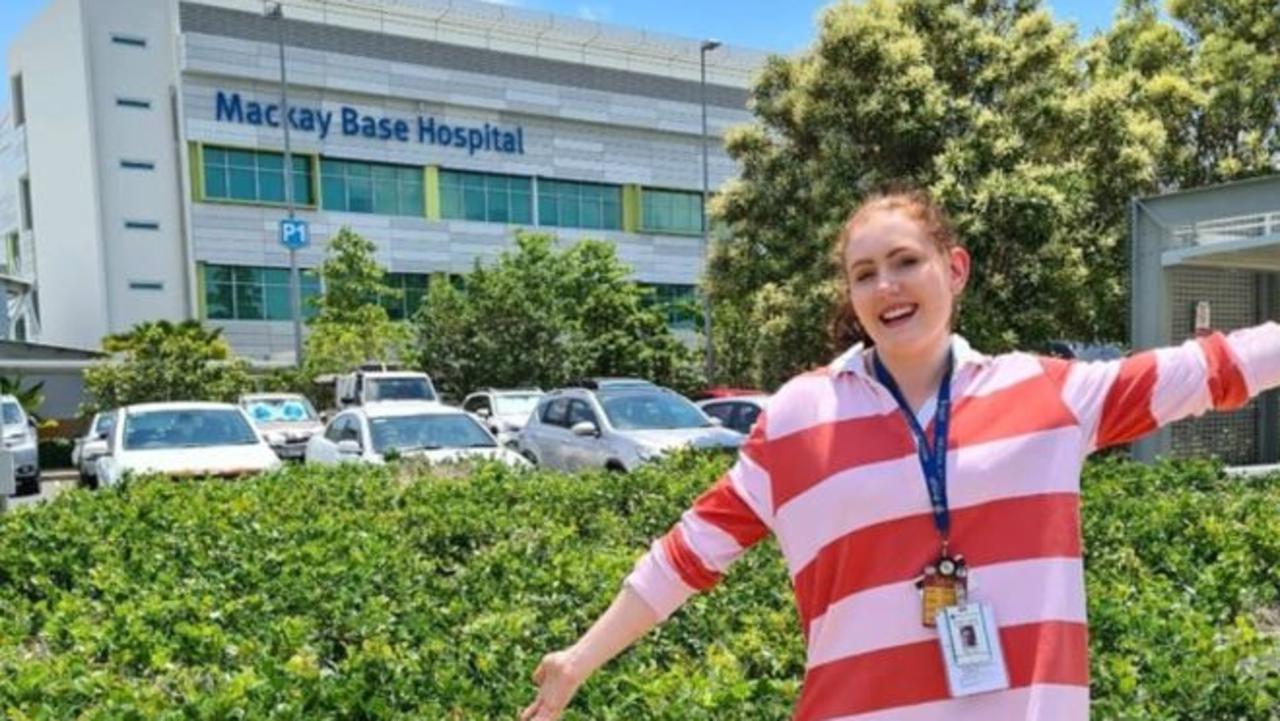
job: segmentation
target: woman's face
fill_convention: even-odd
[[[970,264],[968,253],[960,247],[944,252],[928,237],[919,223],[898,211],[881,211],[871,215],[849,234],[843,251],[851,303],[861,326],[885,355],[928,361],[949,337],[952,312],[957,297],[967,282]]]

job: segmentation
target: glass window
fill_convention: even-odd
[[[653,232],[683,234],[701,234],[702,212],[701,194],[694,192],[660,190],[645,188],[642,192],[642,229]]]
[[[251,445],[259,442],[257,435],[238,410],[183,409],[127,414],[124,429],[124,447],[129,450],[197,447],[231,445]]]
[[[349,212],[420,216],[424,213],[422,170],[418,167],[331,159],[326,158],[321,161],[322,204],[325,209]]]
[[[255,397],[246,401],[243,406],[255,424],[299,422],[313,421],[318,417],[313,407],[305,397],[299,396],[280,396],[278,397]]]
[[[386,309],[389,316],[392,320],[403,320],[412,318],[420,307],[426,294],[430,277],[426,274],[394,273],[389,273],[384,276],[384,284],[391,288],[396,294],[380,298],[380,304]]]
[[[646,391],[623,391],[619,392],[601,392],[599,396],[601,405],[612,426],[619,430],[644,430],[698,428],[710,426],[708,419],[699,409],[686,399],[673,393]]]
[[[602,229],[621,229],[621,187],[615,185],[555,180],[539,180],[538,186],[539,202],[539,224],[548,226]]]
[[[223,148],[207,146],[202,149],[205,197],[211,199],[277,203],[285,203],[283,154],[274,152]],[[311,163],[309,157],[292,155],[293,200],[300,205],[310,205],[313,201],[311,187]]]
[[[646,302],[650,307],[654,307],[664,313],[667,325],[675,329],[691,329],[696,326],[700,313],[696,286],[677,284],[641,284],[650,291]]]
[[[542,420],[544,424],[566,427],[568,414],[569,399],[562,398],[548,402],[544,407],[542,413]]]
[[[502,223],[529,223],[532,219],[531,179],[526,177],[442,170],[440,174],[441,210],[443,218]]]
[[[374,417],[369,420],[371,439],[374,450],[383,453],[393,448],[400,451],[427,450],[446,448],[491,448],[497,445],[492,436],[468,415],[458,413],[405,416]]]
[[[239,266],[205,265],[204,270],[205,315],[207,319],[246,320],[287,320],[291,318],[289,269]],[[318,277],[300,270],[300,289],[303,318],[313,317],[316,311],[308,301],[320,295],[320,282]]]

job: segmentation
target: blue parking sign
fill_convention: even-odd
[[[309,226],[305,220],[291,219],[280,220],[280,242],[284,247],[294,250],[300,249],[309,245]]]

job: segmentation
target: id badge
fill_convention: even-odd
[[[972,602],[946,608],[937,614],[936,621],[951,697],[961,697],[1010,688],[1009,681],[993,611],[991,604]]]

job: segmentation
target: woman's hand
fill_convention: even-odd
[[[578,668],[570,651],[565,650],[551,653],[543,657],[533,674],[533,681],[539,687],[536,699],[520,714],[520,721],[556,721],[560,716],[586,678],[585,674]]]

